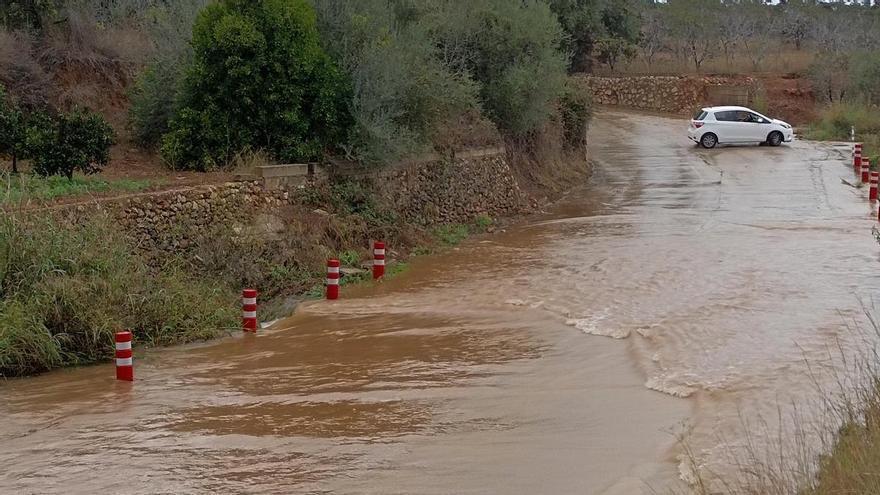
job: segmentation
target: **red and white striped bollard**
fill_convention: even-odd
[[[381,279],[385,273],[385,263],[386,251],[384,242],[377,242],[374,243],[373,250],[373,279],[376,280]]]
[[[861,183],[868,183],[870,179],[870,160],[867,158],[861,158]]]
[[[335,259],[330,259],[327,263],[326,297],[327,300],[336,300],[339,298],[340,268],[340,261]]]
[[[854,170],[857,175],[861,173],[862,153],[862,143],[856,143],[854,147],[853,158],[853,164]]]
[[[869,200],[873,202],[878,199],[878,181],[880,181],[880,172],[872,171],[870,174]]]
[[[257,303],[258,291],[254,289],[244,289],[242,292],[242,327],[244,332],[256,333],[258,328],[257,311]]]
[[[133,364],[132,341],[132,333],[129,331],[123,331],[115,333],[116,380],[133,382]]]

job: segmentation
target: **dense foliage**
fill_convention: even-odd
[[[25,153],[27,136],[25,118],[24,114],[15,102],[8,98],[2,84],[0,84],[0,155],[6,155],[10,157],[12,165],[12,173],[18,173],[17,162],[19,158],[24,158]]]
[[[163,157],[175,168],[206,170],[225,164],[236,153],[246,149],[263,149],[282,161],[307,161],[317,159],[324,150],[345,141],[349,125],[349,84],[321,48],[313,9],[303,0],[265,0],[258,2],[239,0],[222,0],[205,8],[198,17],[193,32],[194,59],[186,74],[181,105],[162,144]]]
[[[356,2],[333,0],[315,0],[322,39],[330,54],[351,79],[353,90],[352,110],[355,126],[351,141],[345,144],[351,158],[369,162],[391,161],[423,150],[429,146],[431,137],[445,121],[477,106],[477,86],[464,72],[457,72],[445,62],[436,42],[436,20],[428,17],[423,5],[409,4],[410,9],[400,9],[401,3],[387,0],[367,0]]]
[[[566,34],[565,47],[571,55],[570,68],[572,72],[590,72],[594,53],[598,48],[598,57],[600,61],[613,65],[619,58],[632,56],[639,38],[639,16],[636,2],[632,0],[549,0],[550,6],[557,15]]]
[[[69,113],[63,113],[51,118],[46,116],[35,119],[28,131],[28,148],[33,161],[33,168],[36,173],[43,176],[62,175],[71,180],[74,172],[78,171],[86,175],[99,172],[109,162],[110,150],[115,138],[113,130],[101,116],[85,110],[76,109]]]

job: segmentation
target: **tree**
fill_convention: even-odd
[[[353,90],[352,114],[354,121],[354,131],[350,143],[344,146],[349,157],[365,163],[394,162],[406,157],[426,152],[430,147],[431,138],[442,132],[442,126],[469,111],[478,112],[477,83],[464,72],[453,70],[437,42],[436,26],[439,20],[431,14],[431,5],[426,1],[370,0],[315,0],[320,32],[328,52],[351,79]]]
[[[502,132],[511,137],[523,137],[539,129],[555,110],[556,101],[565,91],[567,59],[559,49],[564,36],[556,17],[544,2],[532,0],[513,2],[506,0],[474,0],[463,4],[456,2],[445,2],[438,16],[442,21],[438,27],[441,50],[451,62],[452,71],[470,74],[480,85],[480,99],[486,114]]]
[[[149,14],[147,20],[142,21],[155,46],[155,50],[148,65],[130,88],[129,97],[131,104],[129,112],[129,119],[135,140],[142,147],[152,149],[157,147],[166,133],[170,132],[170,123],[175,116],[180,98],[182,83],[186,75],[186,70],[192,64],[193,52],[191,41],[193,24],[199,12],[210,0],[179,0],[166,4],[164,0],[148,9]]]
[[[845,54],[838,54],[830,52],[820,52],[809,68],[808,74],[816,94],[822,96],[828,103],[840,102],[846,97],[848,88],[850,84],[849,75],[850,57]]]
[[[622,39],[618,38],[599,38],[595,44],[595,49],[597,56],[597,60],[608,65],[612,72],[619,61],[629,61],[636,55],[635,46]]]
[[[633,0],[550,0],[549,3],[566,35],[562,46],[571,54],[569,72],[591,72],[595,45],[599,38],[620,40],[633,46],[638,40],[639,34],[638,18]]]
[[[642,10],[640,22],[641,28],[638,45],[641,50],[644,59],[648,67],[651,68],[657,54],[666,47],[668,32],[665,20],[660,9],[655,5],[651,4]]]
[[[87,174],[98,173],[109,161],[109,151],[114,141],[114,133],[111,127],[101,116],[85,110],[76,109],[70,113],[61,114],[52,119],[44,114],[34,114],[28,137],[28,148],[32,155],[34,171],[42,176],[63,175],[72,180],[75,170]]]
[[[171,124],[171,131],[163,137],[162,155],[172,167],[205,170],[225,165],[234,154],[246,149],[262,149],[281,161],[308,161],[318,159],[325,150],[345,141],[351,124],[350,109],[351,91],[348,82],[322,49],[316,25],[315,11],[307,0],[221,0],[208,6],[199,14],[193,29],[194,58],[184,83],[181,107]]]
[[[6,155],[10,156],[12,165],[12,173],[18,173],[17,162],[18,158],[23,158],[26,146],[26,127],[25,116],[19,107],[6,96],[4,87],[0,84],[0,154]]]
[[[802,0],[796,1],[792,0],[781,4],[780,8],[782,13],[781,18],[781,32],[784,37],[794,43],[796,50],[801,50],[803,45],[809,34],[812,14],[810,7],[813,2]]]
[[[737,24],[740,32],[739,39],[744,51],[751,62],[753,70],[758,70],[762,62],[778,42],[770,37],[778,24],[774,11],[760,0],[744,0],[735,11],[737,18],[741,21]]]
[[[708,12],[716,12],[720,7],[720,0],[669,0],[667,10],[671,30],[681,44],[684,51],[693,63],[695,70],[699,72],[704,61],[713,54],[716,48],[715,40],[717,36],[717,17],[703,15]]]

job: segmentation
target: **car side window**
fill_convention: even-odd
[[[750,118],[751,118],[750,122],[757,123],[764,123],[767,121],[760,116],[756,114],[752,113],[750,113]]]
[[[738,122],[745,123],[749,123],[753,122],[752,115],[750,112],[742,111],[737,111],[736,114],[736,119],[734,119]]]
[[[736,121],[735,116],[736,118],[735,112],[729,111],[724,111],[720,112],[715,112],[716,121],[727,122]]]

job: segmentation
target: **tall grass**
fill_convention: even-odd
[[[720,435],[716,440],[720,446],[725,472],[719,474],[708,469],[685,437],[681,436],[685,459],[691,475],[691,490],[699,495],[871,495],[880,493],[880,345],[880,328],[872,310],[865,308],[868,329],[854,323],[849,325],[852,341],[846,344],[839,342],[821,358],[814,356],[804,358],[814,390],[786,404],[777,404],[777,414],[771,418],[760,417],[747,419],[745,413],[740,413],[741,438],[735,441]]]
[[[205,339],[219,335],[237,324],[236,304],[231,289],[206,281],[189,278],[171,263],[152,273],[124,241],[125,237],[108,218],[99,213],[89,220],[73,226],[47,215],[26,215],[7,212],[0,220],[0,376],[24,375],[63,366],[95,362],[112,356],[114,331],[132,329],[137,343],[153,345],[170,344]]]
[[[863,156],[871,158],[872,167],[877,164],[880,159],[880,109],[864,104],[854,102],[833,103],[822,110],[818,120],[804,130],[804,136],[810,139],[848,141],[854,128],[856,135],[856,141],[864,143]]]
[[[150,187],[155,182],[148,180],[121,179],[107,180],[95,177],[75,176],[71,179],[59,176],[43,178],[25,174],[15,175],[7,173],[0,173],[0,204],[17,204],[26,200],[48,201],[61,198],[108,192],[135,192],[142,191]]]

